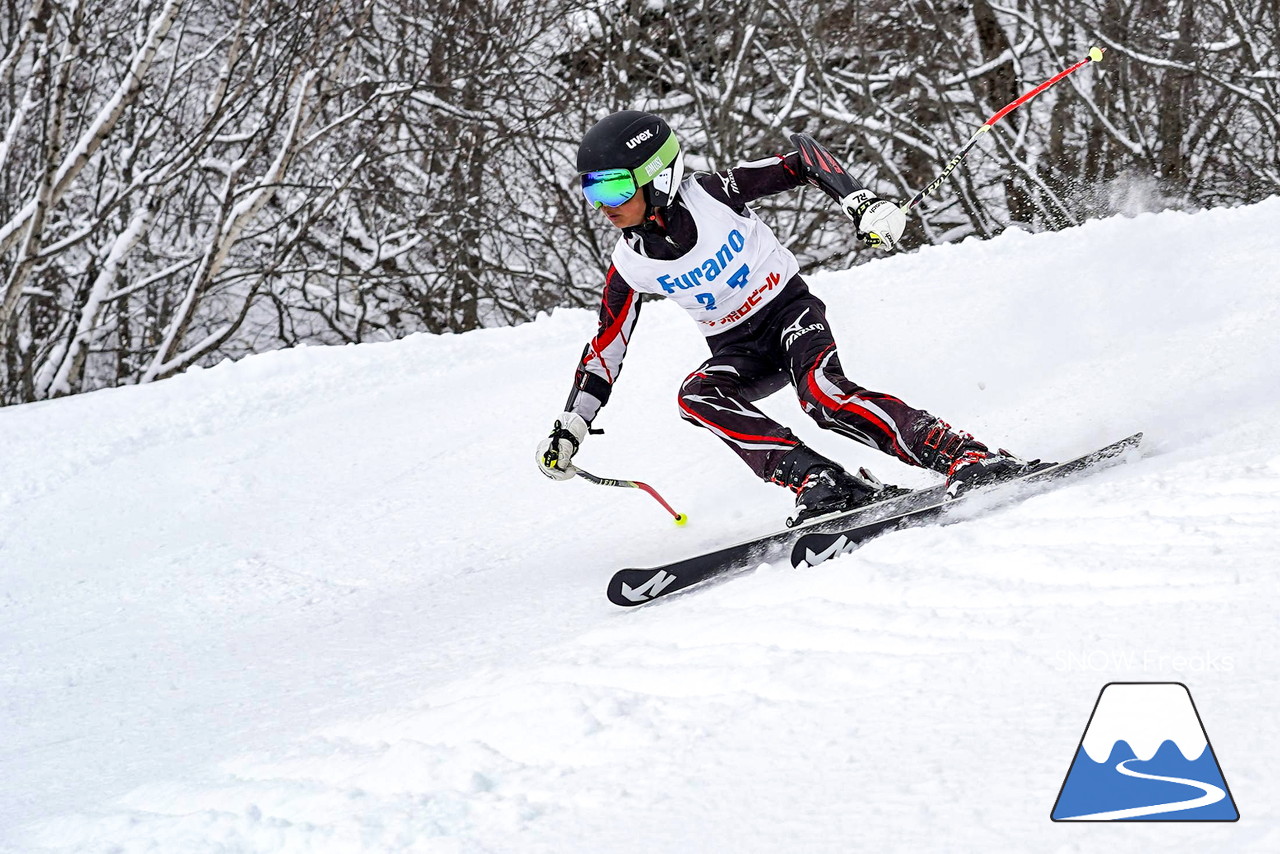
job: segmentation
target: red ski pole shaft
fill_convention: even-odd
[[[599,485],[638,489],[644,491],[656,500],[669,513],[673,516],[677,525],[684,525],[687,521],[687,516],[676,511],[662,497],[654,488],[642,482],[630,480],[599,477],[575,466],[570,466],[569,470],[591,483]]]
[[[924,197],[937,189],[958,166],[983,135],[998,121],[1016,108],[1089,63],[1102,61],[1104,50],[1094,46],[1086,57],[1018,98],[1001,109],[989,118],[974,134],[969,140],[948,162],[940,174],[909,201],[900,207],[904,214],[919,204]]]

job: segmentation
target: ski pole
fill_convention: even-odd
[[[657,491],[647,484],[637,481],[599,477],[571,464],[567,470],[591,483],[599,485],[639,489],[649,494],[673,516],[677,526],[683,526],[687,521],[687,516],[676,511],[663,499]]]
[[[939,175],[929,184],[901,207],[901,212],[906,213],[917,205],[928,194],[936,190],[955,169],[977,143],[983,134],[989,131],[997,121],[1016,108],[1038,94],[1089,63],[1102,61],[1105,50],[1095,46],[1091,48],[1087,57],[1064,70],[1007,105],[992,116],[980,127],[963,147],[952,157]]]

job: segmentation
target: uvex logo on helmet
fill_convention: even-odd
[[[654,135],[654,130],[648,129],[633,137],[626,142],[626,147],[629,149],[633,149],[642,142],[653,137]]]
[[[638,189],[643,188],[646,202],[654,208],[668,207],[677,195],[683,176],[683,158],[678,140],[664,119],[655,114],[631,110],[624,110],[606,116],[594,124],[583,137],[578,150],[576,165],[578,173],[585,180],[588,173],[616,170],[626,170],[631,172]]]

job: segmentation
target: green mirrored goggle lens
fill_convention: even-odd
[[[581,176],[583,193],[588,201],[595,209],[603,205],[614,207],[622,204],[634,196],[637,191],[637,186],[630,170],[624,169],[610,169],[586,173]]]

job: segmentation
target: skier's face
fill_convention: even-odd
[[[644,192],[640,191],[635,193],[631,198],[615,207],[601,204],[600,209],[611,223],[620,229],[628,228],[640,225],[643,221],[645,212]]]

